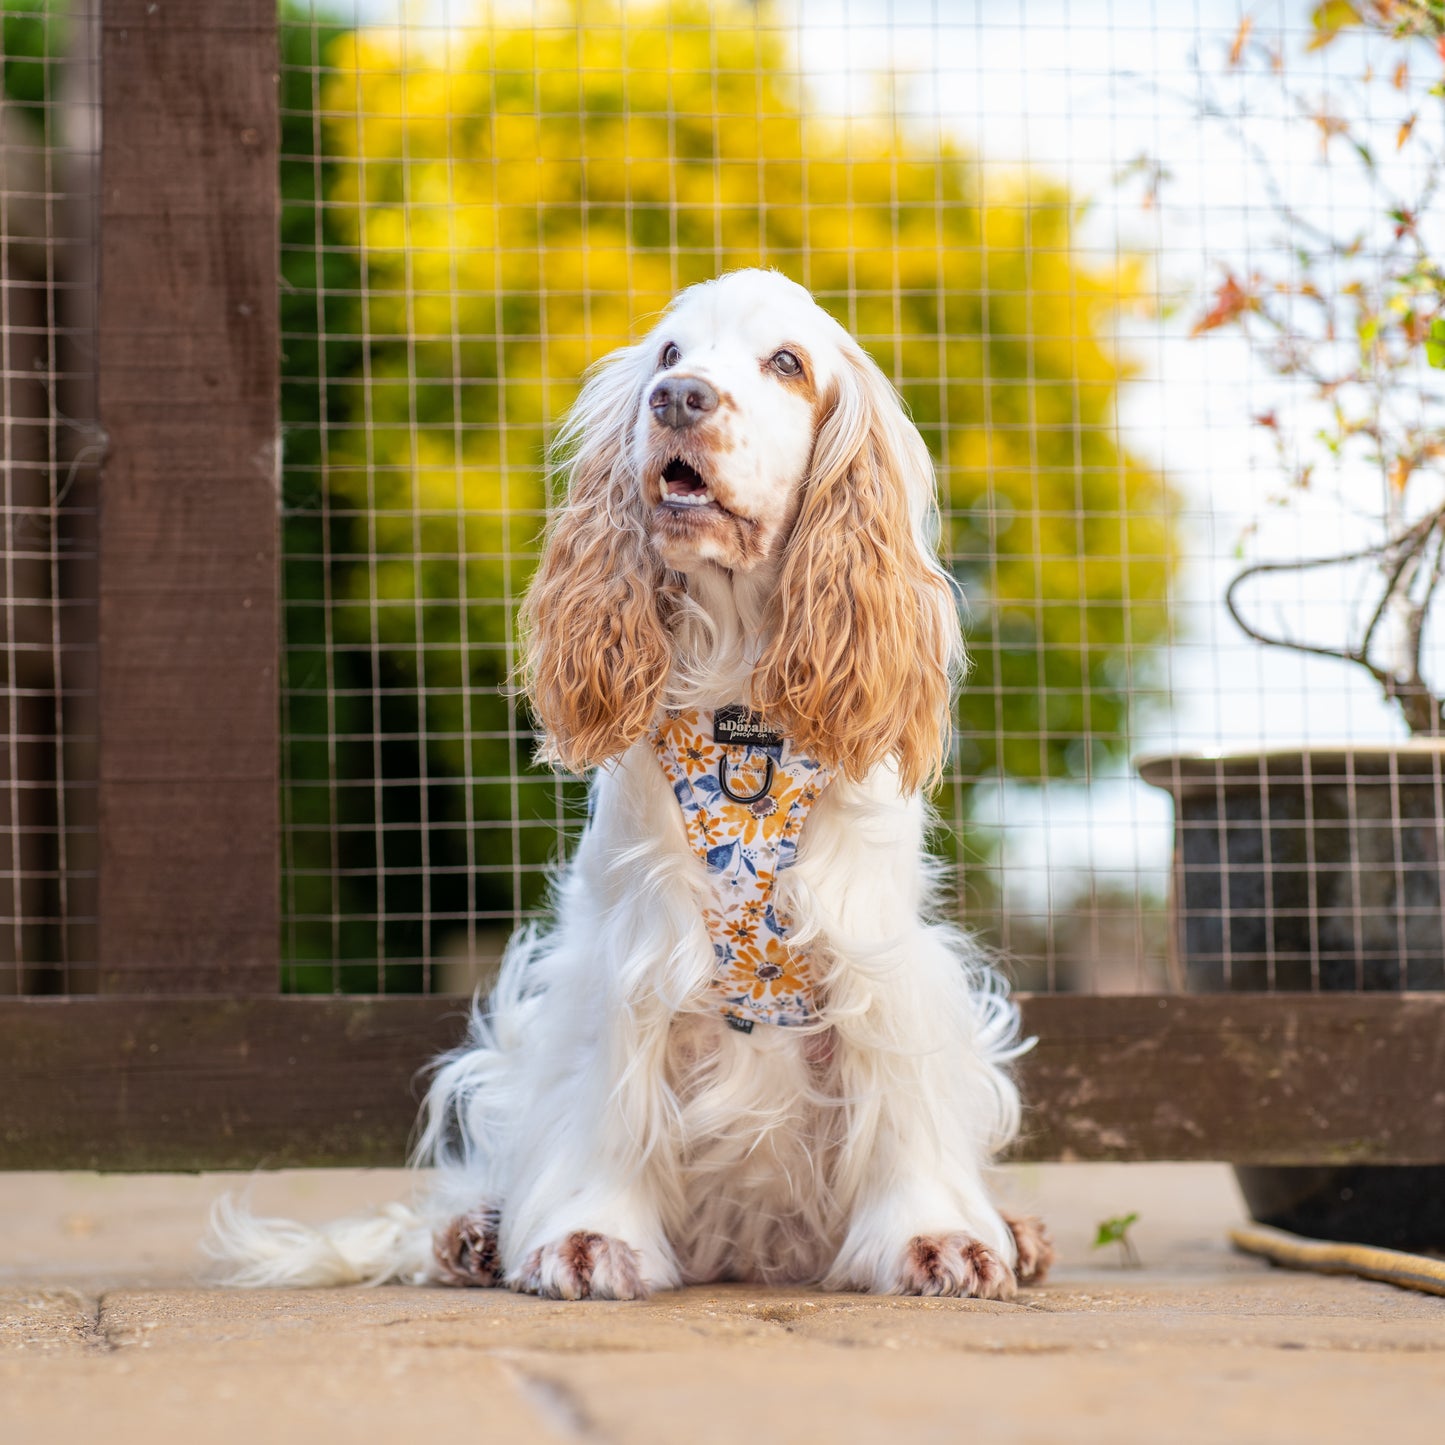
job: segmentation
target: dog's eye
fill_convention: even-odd
[[[661,364],[664,369],[669,369],[677,365],[681,359],[681,352],[676,344],[669,344],[662,353]]]
[[[787,350],[780,350],[771,357],[771,365],[781,374],[788,376],[797,376],[802,370],[801,364],[796,355]]]

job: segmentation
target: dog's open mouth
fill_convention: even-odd
[[[663,506],[676,511],[705,509],[715,511],[724,510],[715,499],[709,486],[703,477],[692,465],[680,458],[675,457],[668,462],[662,472],[660,482],[661,502]]]

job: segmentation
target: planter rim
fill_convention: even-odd
[[[1144,781],[1169,793],[1227,780],[1245,782],[1265,777],[1303,782],[1308,774],[1335,776],[1352,772],[1373,775],[1389,774],[1393,762],[1403,774],[1445,777],[1445,741],[1424,740],[1395,743],[1335,744],[1244,750],[1198,750],[1139,754],[1133,760],[1133,768]]]

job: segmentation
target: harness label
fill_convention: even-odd
[[[730,745],[746,745],[762,747],[781,747],[784,740],[782,733],[765,728],[760,717],[752,713],[740,702],[716,710],[713,715],[713,738],[715,742]]]

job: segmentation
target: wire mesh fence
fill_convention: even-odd
[[[285,84],[287,959],[293,987],[453,986],[484,970],[511,926],[543,905],[547,870],[583,817],[578,786],[529,769],[528,717],[508,691],[514,607],[530,569],[545,504],[543,449],[585,366],[647,324],[679,288],[739,265],[773,265],[800,280],[855,333],[897,383],[939,463],[948,556],[970,602],[971,677],[960,703],[958,755],[937,806],[960,909],[1031,987],[1132,991],[1166,978],[1169,804],[1132,773],[1132,752],[1388,741],[1407,731],[1379,684],[1340,661],[1264,648],[1228,619],[1223,593],[1244,562],[1386,550],[1266,578],[1243,625],[1348,654],[1377,603],[1393,537],[1439,504],[1424,331],[1439,299],[1427,241],[1439,154],[1433,35],[1397,37],[1392,18],[1296,5],[938,5],[799,3],[443,6],[292,10],[283,17]],[[1409,634],[1408,597],[1397,594],[1382,629]],[[1272,987],[1275,975],[1229,967],[1220,982]],[[1393,422],[1377,393],[1387,379],[1409,394]],[[1432,636],[1413,637],[1427,672]]]
[[[95,428],[94,265],[97,90],[90,7],[6,4],[3,8],[4,90],[0,111],[0,412],[3,418],[4,566],[0,582],[0,668],[3,677],[0,761],[0,993],[55,992],[86,988],[96,959],[95,752],[95,467],[100,455]]]
[[[1441,561],[1439,374],[1428,364],[1443,285],[1434,261],[1441,158],[1439,19],[1428,4],[1124,0],[938,4],[931,0],[287,1],[281,8],[283,986],[296,992],[458,990],[486,976],[512,928],[544,907],[549,872],[585,819],[584,784],[532,767],[529,716],[511,689],[515,619],[547,505],[544,450],[587,365],[642,330],[680,288],[738,265],[773,265],[810,287],[896,382],[938,463],[948,559],[965,592],[972,671],[959,703],[957,753],[935,806],[957,908],[1027,988],[1053,990],[1435,986],[1441,832],[1397,765],[1329,764],[1327,798],[1306,748],[1343,756],[1438,734],[1438,635],[1429,618]],[[94,434],[87,303],[93,292],[95,103],[85,6],[5,5],[4,186],[7,564],[6,977],[15,988],[81,987],[94,956]],[[1383,777],[1384,875],[1346,827],[1341,863],[1317,854],[1316,810],[1352,817]],[[1188,753],[1249,755],[1209,774],[1218,806],[1173,852],[1171,791],[1202,795]],[[1192,838],[1215,838],[1220,879],[1202,883]],[[1321,941],[1320,919],[1351,908],[1348,943]],[[1181,929],[1167,925],[1170,884],[1181,893]],[[1288,951],[1303,918],[1307,965]]]

